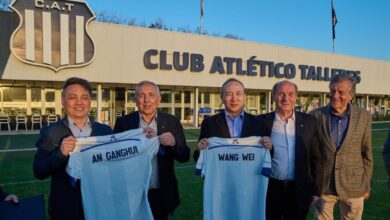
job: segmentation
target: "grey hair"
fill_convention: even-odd
[[[140,82],[136,85],[135,89],[135,93],[136,97],[138,97],[139,91],[140,88],[145,85],[151,85],[155,88],[156,92],[158,95],[159,97],[160,95],[160,91],[158,86],[153,82],[146,80]]]
[[[230,78],[226,80],[223,84],[221,88],[221,92],[220,95],[222,99],[223,96],[225,87],[228,83],[232,82],[236,82],[240,84],[243,88],[244,90],[244,94],[245,92],[245,88],[243,84],[240,80],[234,78]]]
[[[289,83],[293,85],[295,89],[296,94],[298,94],[298,86],[294,83],[290,81],[286,80],[285,80],[275,83],[272,89],[272,95],[275,95],[281,85],[285,83]]]
[[[341,74],[334,75],[331,79],[329,84],[329,88],[334,84],[339,83],[343,81],[348,81],[350,84],[351,92],[350,90],[350,95],[353,97],[355,95],[356,91],[356,82],[357,84],[356,78],[351,75],[347,73],[339,73]]]

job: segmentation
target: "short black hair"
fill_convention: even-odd
[[[89,81],[86,80],[81,78],[75,77],[71,77],[66,80],[64,85],[62,89],[62,97],[64,97],[64,92],[68,86],[69,87],[71,85],[77,84],[81,86],[88,91],[90,96],[92,96],[92,87]]]

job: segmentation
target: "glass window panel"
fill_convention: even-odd
[[[160,91],[161,97],[161,103],[171,103],[171,91],[169,90],[162,90]]]
[[[210,92],[206,91],[205,93],[204,91],[204,103],[206,104],[210,104]]]
[[[248,94],[247,97],[247,103],[246,103],[249,108],[255,108],[256,106],[256,97],[257,96]]]
[[[31,88],[31,101],[34,102],[40,102],[41,100],[41,88],[38,88],[35,87]]]
[[[175,103],[181,103],[181,91],[175,91]]]
[[[109,102],[110,100],[110,89],[105,88],[107,89],[102,89],[102,101]]]
[[[182,108],[175,108],[175,116],[180,119],[181,119],[181,114]]]
[[[8,102],[17,102],[24,101],[24,103],[27,99],[26,98],[26,88],[24,87],[4,87],[3,90],[3,101]]]
[[[191,92],[189,91],[184,91],[184,101],[186,104],[190,104],[191,102]]]
[[[91,100],[97,100],[97,92],[95,88],[92,92]]]
[[[135,102],[135,90],[128,90],[127,93],[127,102],[130,103]]]
[[[167,108],[163,107],[164,108],[159,108],[159,111],[170,114],[171,113],[171,109],[170,111],[171,108]]]
[[[46,95],[45,96],[46,102],[54,102],[55,100],[55,92],[53,91],[46,91]]]

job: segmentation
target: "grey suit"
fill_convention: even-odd
[[[371,191],[371,183],[373,168],[373,164],[371,140],[371,115],[365,110],[356,106],[350,105],[350,116],[346,136],[338,151],[332,139],[330,123],[331,117],[331,107],[328,105],[311,112],[317,119],[318,123],[320,145],[324,158],[322,180],[321,195],[325,195],[329,192],[330,182],[334,176],[335,182],[335,186],[337,194],[341,199],[354,198],[362,197],[366,193]]]

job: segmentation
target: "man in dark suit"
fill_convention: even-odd
[[[259,116],[266,129],[266,135],[270,135],[273,146],[271,150],[272,164],[272,173],[268,187],[266,207],[266,215],[268,220],[285,219],[304,220],[308,212],[313,195],[318,195],[319,191],[317,184],[319,177],[315,175],[320,167],[321,157],[319,150],[317,135],[316,120],[313,116],[303,113],[294,111],[294,107],[296,102],[298,89],[296,85],[289,81],[281,81],[274,85],[272,91],[272,97],[275,103],[275,111]]]
[[[178,185],[174,170],[174,160],[181,162],[188,162],[190,154],[189,146],[187,146],[182,126],[179,120],[175,117],[171,115],[157,111],[158,105],[160,104],[161,98],[158,86],[154,83],[149,81],[141,81],[135,88],[136,102],[139,111],[131,113],[117,119],[114,129],[115,132],[120,132],[132,129],[140,128],[144,128],[147,136],[153,136],[153,133],[159,135],[160,146],[158,154],[152,160],[152,174],[149,188],[148,197],[154,218],[155,220],[167,219],[169,214],[173,213],[180,203],[179,196]]]
[[[333,210],[336,203],[339,203],[340,212],[343,219],[348,219],[361,220],[364,207],[364,200],[369,198],[371,187],[371,182],[373,171],[373,164],[371,134],[371,116],[369,112],[362,108],[355,106],[350,103],[355,94],[356,88],[356,81],[354,77],[348,74],[341,73],[332,77],[329,86],[330,92],[329,94],[330,100],[329,104],[312,112],[318,121],[318,125],[320,145],[324,155],[324,161],[323,166],[319,174],[323,176],[321,185],[322,190],[320,196],[316,198],[316,203],[320,202],[324,204],[321,208],[315,206],[315,211],[316,219],[333,219]]]
[[[33,167],[35,177],[42,180],[51,177],[51,186],[49,200],[49,213],[52,219],[62,219],[67,220],[80,219],[84,219],[81,196],[80,186],[80,182],[74,182],[70,176],[66,173],[65,169],[69,159],[69,154],[75,147],[77,137],[83,137],[105,135],[113,133],[112,129],[109,126],[95,122],[88,117],[91,101],[92,88],[89,82],[81,78],[73,77],[65,81],[62,93],[62,105],[67,115],[67,117],[47,127],[43,127],[40,132],[40,137],[36,143],[37,149],[35,156]]]
[[[244,111],[245,99],[245,88],[241,81],[234,78],[230,78],[223,83],[221,90],[221,98],[225,107],[224,111],[210,117],[204,119],[201,126],[200,136],[198,140],[197,149],[194,153],[194,160],[197,161],[199,154],[199,150],[204,149],[208,146],[208,137],[233,138],[238,138],[254,136],[262,136],[261,143],[262,144],[269,148],[273,145],[269,137],[262,137],[265,135],[265,131],[261,121],[255,116]]]

